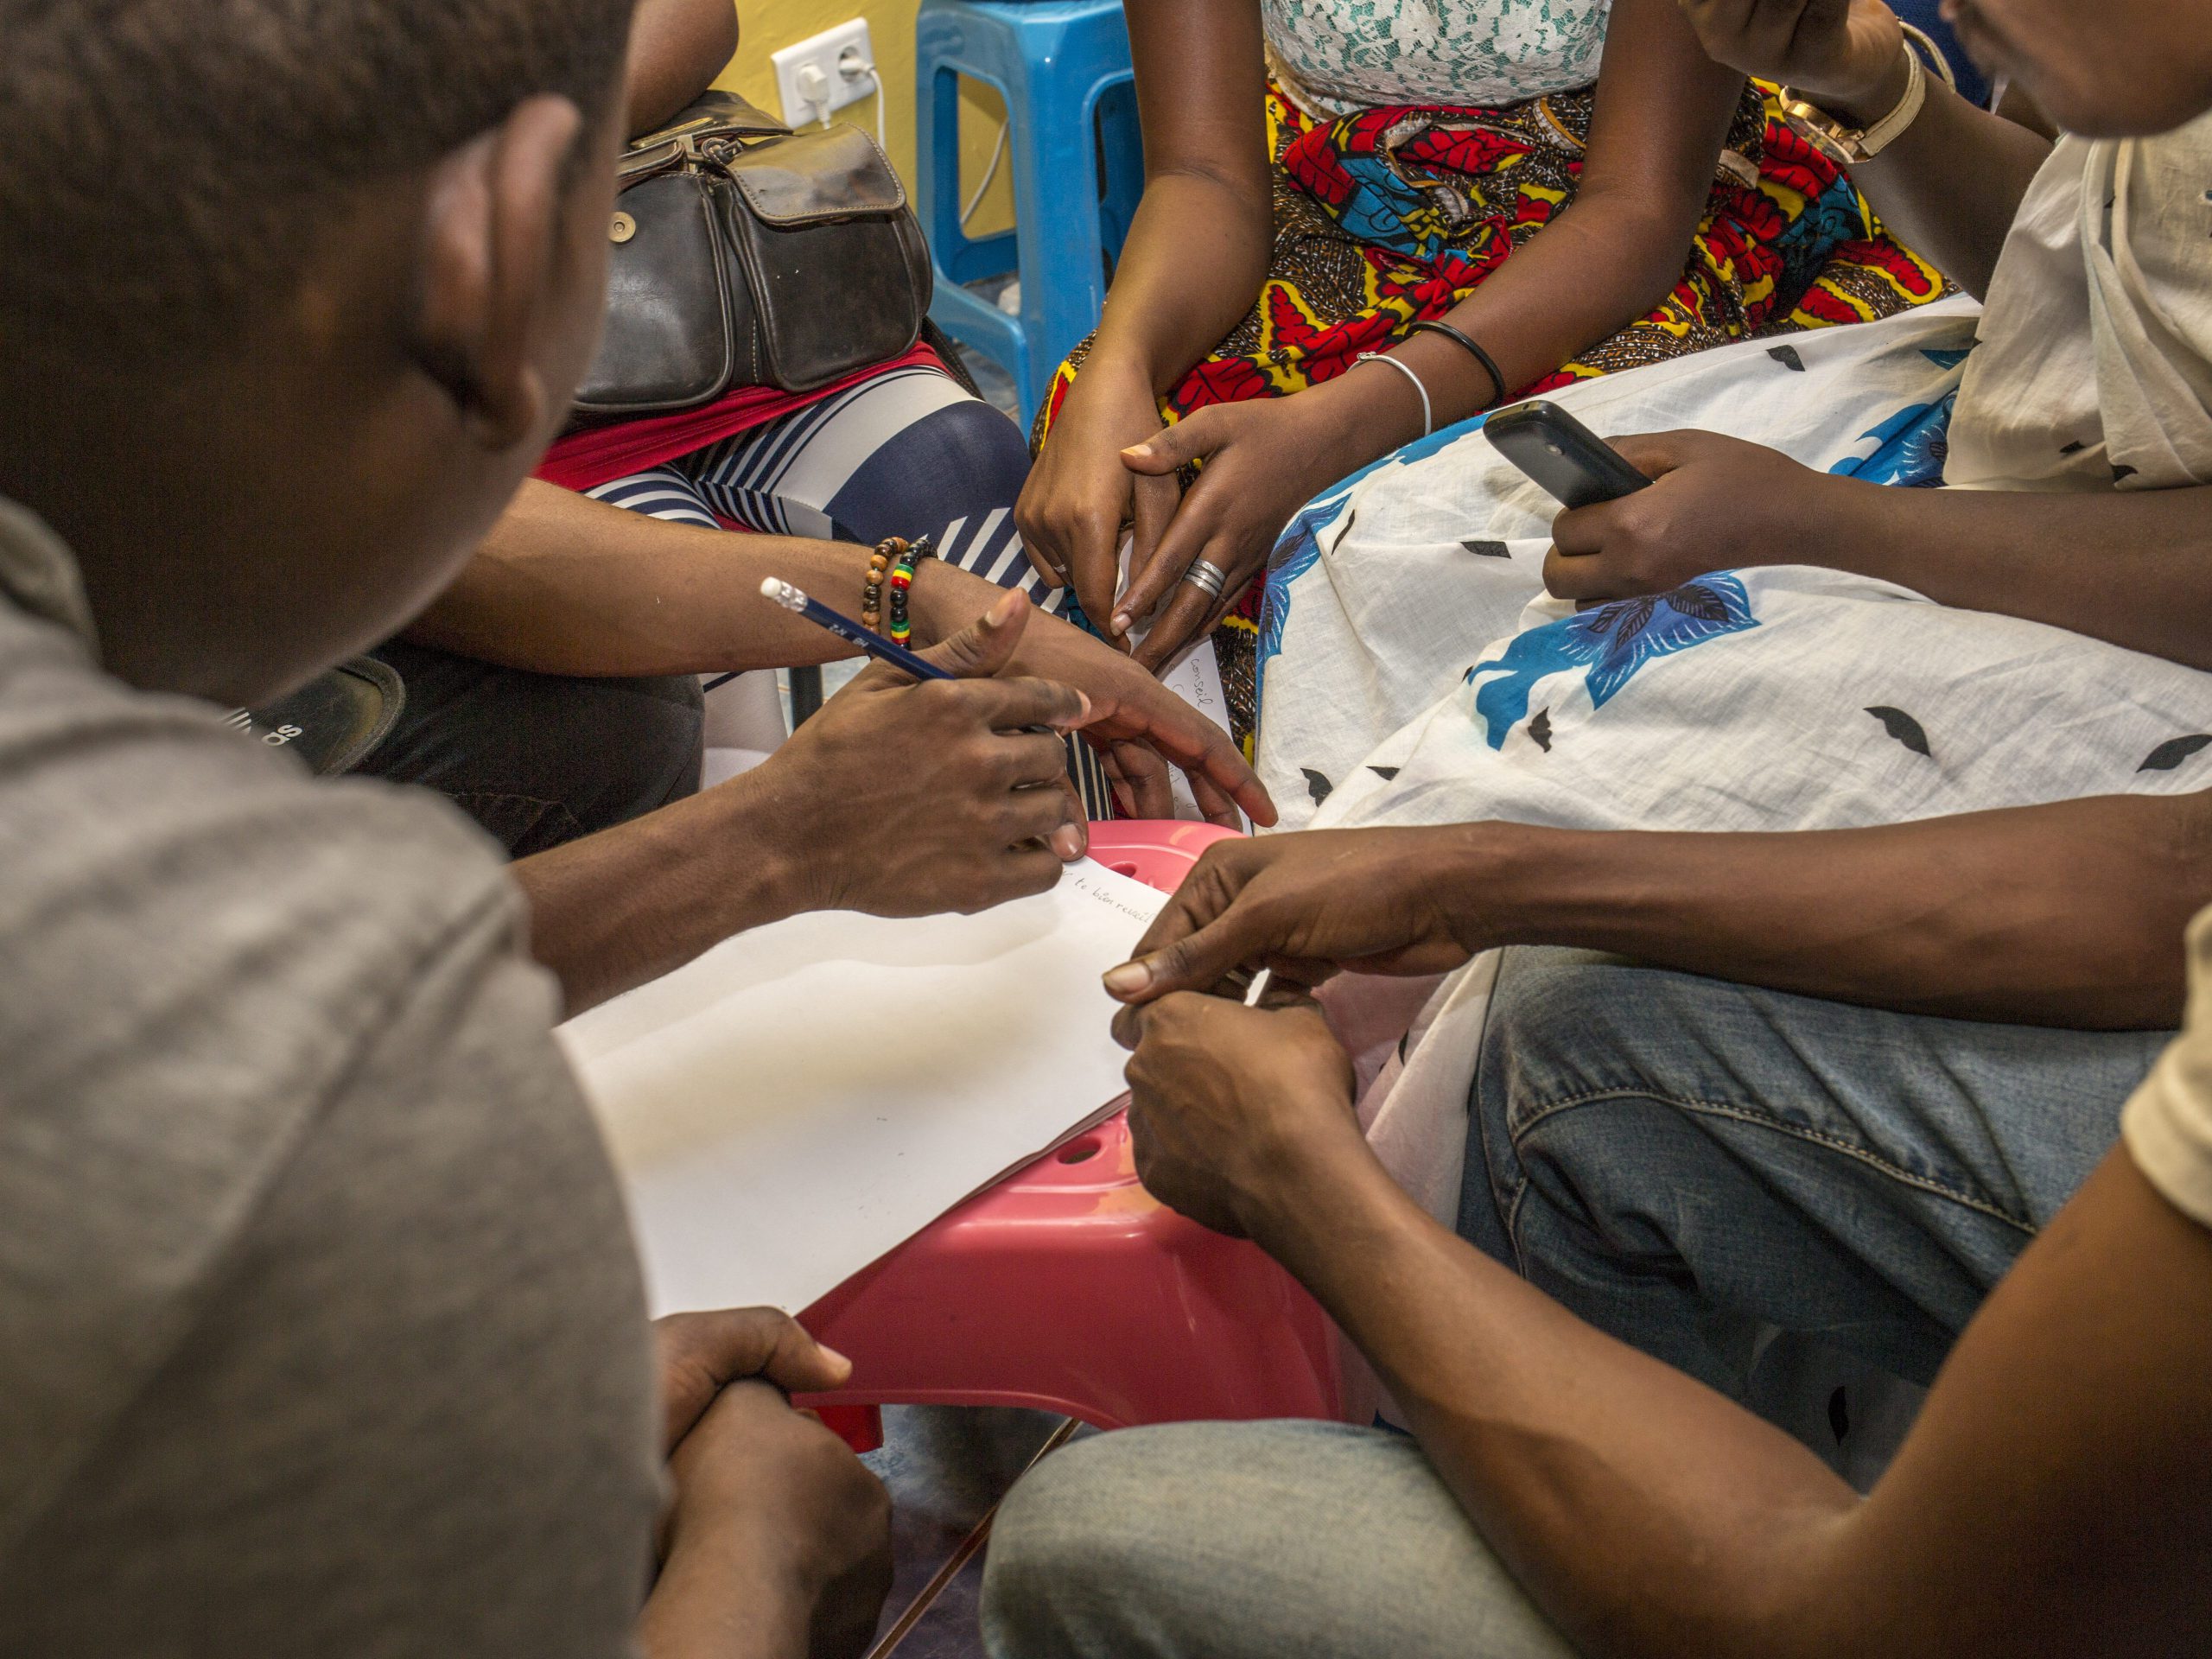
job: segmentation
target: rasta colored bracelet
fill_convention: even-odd
[[[889,636],[893,642],[904,645],[911,640],[910,591],[917,566],[936,554],[931,539],[925,535],[911,544],[899,541],[899,551],[889,574],[890,612]]]
[[[870,555],[864,582],[861,620],[865,626],[872,630],[880,629],[882,620],[881,599],[884,583],[895,561],[908,553],[908,544],[903,538],[890,537],[879,543]]]

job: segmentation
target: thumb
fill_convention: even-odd
[[[1150,475],[1167,474],[1209,454],[1219,445],[1208,411],[1201,410],[1167,428],[1153,437],[1120,451],[1123,464],[1132,471]]]
[[[829,1391],[842,1386],[851,1376],[850,1361],[819,1344],[789,1316],[772,1308],[752,1308],[671,1316],[655,1323],[668,1446],[672,1449],[727,1385],[758,1376],[790,1393]]]
[[[989,677],[1007,667],[1024,635],[1033,607],[1027,596],[1017,588],[1008,591],[977,620],[952,636],[918,653],[925,659],[960,677]]]
[[[1212,921],[1152,952],[1109,970],[1103,978],[1108,994],[1126,1003],[1145,1003],[1178,991],[1209,992],[1233,973],[1255,962],[1261,953],[1249,916],[1234,903]]]

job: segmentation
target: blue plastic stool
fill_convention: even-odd
[[[1120,0],[923,0],[917,23],[918,212],[932,251],[936,288],[931,315],[949,334],[1001,365],[1014,380],[1025,423],[1033,416],[1061,360],[1097,323],[1105,297],[1107,259],[1118,253],[1143,186],[1142,153],[1127,33]],[[1016,213],[1015,230],[980,239],[968,238],[961,224],[957,78],[963,75],[995,86],[1006,104]],[[1019,318],[1004,313],[961,284],[1018,271],[1022,304]]]

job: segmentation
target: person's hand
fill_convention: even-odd
[[[1103,629],[1114,608],[1120,573],[1120,542],[1124,525],[1134,526],[1139,552],[1151,549],[1173,517],[1181,492],[1175,477],[1135,477],[1122,461],[1122,451],[1157,434],[1164,425],[1152,386],[1142,372],[1094,357],[1072,384],[1015,506],[1015,520],[1028,557],[1039,574],[1053,586],[1072,585],[1085,613]]]
[[[690,1659],[702,1655],[855,1659],[866,1651],[892,1580],[889,1498],[880,1481],[813,1414],[794,1410],[775,1384],[756,1377],[722,1387],[669,1460],[676,1493],[664,1532],[663,1570],[639,1620],[638,1635],[648,1659]]]
[[[1341,401],[1317,387],[1284,397],[1203,407],[1120,457],[1132,474],[1172,480],[1181,467],[1203,460],[1204,467],[1155,546],[1147,552],[1141,534],[1132,556],[1130,583],[1115,605],[1108,632],[1119,636],[1148,616],[1153,626],[1135,653],[1140,664],[1155,671],[1218,623],[1259,571],[1284,527],[1313,495],[1365,461],[1358,425],[1334,418]],[[1226,575],[1218,599],[1183,579],[1201,557]]]
[[[664,1420],[664,1453],[671,1453],[725,1388],[738,1381],[758,1376],[788,1394],[827,1392],[841,1387],[850,1376],[852,1363],[842,1356],[821,1344],[785,1313],[773,1308],[748,1308],[672,1315],[653,1322]]]
[[[1140,818],[1171,818],[1175,811],[1166,767],[1171,764],[1185,772],[1194,799],[1209,821],[1236,828],[1238,807],[1259,825],[1273,824],[1278,816],[1270,798],[1227,733],[1126,657],[1074,626],[1039,613],[1030,619],[1010,665],[1012,671],[1074,687],[1088,697],[1092,713],[1083,736],[1099,751],[1124,813]],[[918,572],[914,592],[917,632],[945,632],[944,620],[965,622],[999,600],[999,590],[987,580],[931,560]]]
[[[1819,539],[1829,512],[1823,500],[1839,489],[1870,487],[1814,471],[1772,448],[1711,433],[1689,429],[1613,440],[1613,448],[1655,483],[1615,500],[1560,512],[1553,524],[1554,543],[1544,563],[1545,587],[1556,597],[1587,603],[1667,593],[1710,571],[1762,564],[1823,563]]]
[[[1042,679],[1001,677],[1019,649],[1034,609],[1019,592],[1008,592],[969,628],[919,654],[963,677],[916,683],[882,663],[871,664],[753,773],[761,789],[774,791],[808,906],[900,917],[977,911],[1052,887],[1063,864],[1082,855],[1088,841],[1082,811],[1066,782],[1065,750],[1056,733],[1084,727],[1092,712],[1081,691]]]
[[[1485,942],[1481,918],[1458,912],[1454,895],[1482,891],[1479,862],[1488,825],[1309,831],[1265,838],[1218,842],[1209,847],[1140,942],[1132,960],[1104,976],[1108,992],[1125,1002],[1141,1005],[1179,991],[1210,991],[1231,975],[1268,968],[1281,980],[1311,987],[1340,969],[1403,976],[1423,976],[1457,968]]]
[[[1832,112],[1877,118],[1896,106],[1904,92],[1904,35],[1895,15],[1881,0],[1679,0],[1681,10],[1713,60],[1751,76],[1784,83]]]
[[[763,1630],[783,1625],[782,1651],[842,1656],[864,1650],[889,1583],[888,1503],[880,1482],[810,1414],[792,1410],[785,1394],[835,1389],[850,1378],[851,1363],[822,1345],[779,1309],[753,1308],[676,1315],[655,1321],[667,1448],[676,1492],[658,1544],[665,1569],[639,1628],[649,1652],[688,1655],[710,1649],[701,1638],[733,1613]]]
[[[1145,1187],[1165,1205],[1218,1233],[1266,1239],[1269,1219],[1298,1208],[1306,1183],[1341,1170],[1346,1159],[1368,1155],[1352,1111],[1354,1068],[1311,1000],[1282,994],[1257,1009],[1219,997],[1183,993],[1116,1016],[1116,1036],[1135,1052],[1127,1070],[1132,1100],[1128,1114],[1135,1167]]]

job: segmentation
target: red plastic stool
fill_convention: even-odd
[[[1023,1406],[1052,1410],[1106,1428],[1185,1420],[1294,1417],[1367,1421],[1372,1402],[1347,1400],[1333,1325],[1291,1277],[1254,1245],[1219,1236],[1166,1210],[1137,1182],[1126,1117],[1121,1113],[962,1205],[804,1312],[801,1323],[855,1363],[851,1388],[801,1402],[812,1407],[924,1403]],[[1180,822],[1093,823],[1090,854],[1101,863],[1163,890],[1173,890],[1207,845],[1233,832]],[[866,1425],[840,1417],[840,1429],[865,1437]]]

